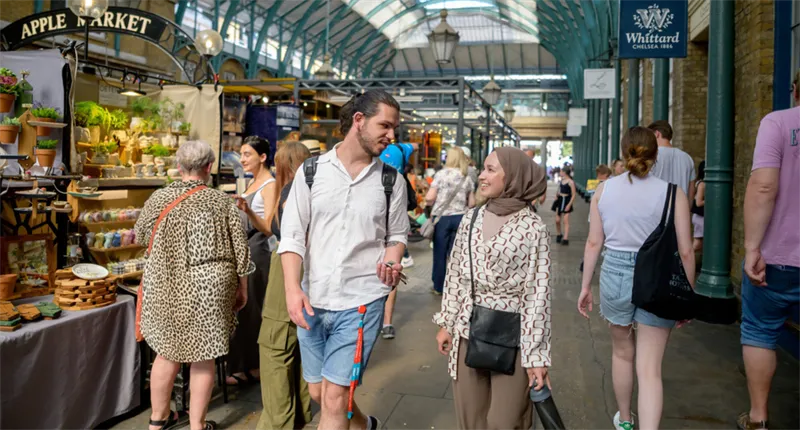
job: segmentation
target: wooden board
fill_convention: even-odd
[[[60,306],[62,310],[73,311],[88,310],[103,307],[111,304],[115,302],[116,298],[112,300],[101,303],[90,305],[81,305],[73,306],[63,305],[59,304],[59,308]]]
[[[22,324],[18,324],[14,326],[0,326],[0,331],[8,332],[12,332],[21,328],[22,326]]]
[[[20,315],[17,309],[11,302],[7,301],[0,301],[0,320],[6,321],[10,321],[20,317]]]
[[[42,316],[41,312],[32,304],[22,304],[17,306],[18,311],[24,320],[29,321],[34,321],[38,319]]]

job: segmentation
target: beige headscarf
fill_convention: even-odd
[[[487,204],[487,210],[499,216],[505,216],[516,212],[529,205],[546,191],[547,184],[544,170],[522,151],[516,148],[508,147],[501,147],[494,151],[497,155],[505,174],[504,190],[499,197],[489,200]]]

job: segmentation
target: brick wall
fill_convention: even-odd
[[[772,0],[737,0],[735,11],[735,68],[734,72],[735,88],[735,112],[733,216],[731,267],[731,275],[734,285],[741,285],[741,263],[744,257],[743,208],[744,195],[751,168],[756,137],[761,119],[772,110],[773,72],[774,53],[773,44],[774,33],[773,29],[774,15]],[[790,83],[777,83],[788,88]]]
[[[218,72],[221,79],[227,79],[228,73],[231,73],[236,77],[231,80],[239,80],[244,79],[246,75],[245,70],[241,63],[237,60],[232,58],[225,61],[220,67]]]
[[[625,132],[629,127],[628,122],[628,111],[627,107],[628,101],[628,87],[629,83],[628,72],[628,61],[624,60],[621,63],[621,74],[622,80],[621,87],[622,99],[621,110],[622,120],[621,119],[620,140]]]
[[[641,59],[642,69],[642,90],[641,94],[642,100],[642,116],[640,119],[640,124],[646,126],[653,122],[654,110],[654,90],[653,81],[654,63],[652,59]]]
[[[688,45],[686,58],[675,58],[673,68],[673,124],[674,135],[672,145],[682,149],[692,156],[696,164],[705,158],[705,152],[708,84],[708,43],[696,43],[690,42]]]

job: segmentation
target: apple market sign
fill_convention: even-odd
[[[667,0],[661,1],[621,0],[619,10],[618,58],[685,58],[687,54],[688,20],[688,0]]]
[[[28,16],[14,22],[0,30],[0,37],[8,50],[15,50],[23,46],[39,40],[62,34],[80,33],[85,30],[86,22],[83,18],[77,16],[69,9],[57,9]],[[88,22],[90,31],[101,31],[125,34],[135,36],[159,45],[165,30],[174,24],[160,16],[138,9],[119,7],[109,7],[104,15]]]

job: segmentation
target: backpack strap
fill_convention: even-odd
[[[389,231],[389,215],[390,211],[391,197],[393,192],[393,188],[396,182],[397,176],[397,170],[385,163],[383,163],[382,172],[382,182],[386,199],[386,226],[387,238]]]
[[[304,161],[303,165],[305,181],[310,190],[314,181],[314,177],[317,170],[318,156],[314,156],[309,158]]]

